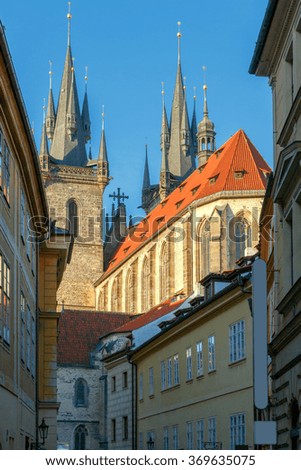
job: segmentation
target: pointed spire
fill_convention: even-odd
[[[91,138],[91,124],[89,111],[88,98],[87,90],[88,76],[88,67],[86,67],[85,82],[85,94],[83,104],[81,117],[84,130],[84,134],[86,142],[88,142]]]
[[[77,89],[71,50],[71,15],[70,8],[71,2],[68,3],[69,8],[67,17],[68,19],[68,42],[66,55],[57,110],[56,120],[54,133],[51,148],[51,156],[62,164],[74,166],[85,166],[87,162],[87,155],[86,151],[84,131],[81,118]]]
[[[50,67],[49,72],[49,87],[48,102],[47,106],[46,123],[46,127],[47,137],[51,140],[53,139],[55,124],[56,119],[54,102],[52,88],[52,63],[50,60],[49,63]]]
[[[148,148],[146,143],[145,149],[146,153],[145,154],[145,162],[144,171],[143,186],[142,190],[145,190],[149,188],[150,186],[150,178],[148,160]]]
[[[186,155],[189,149],[190,145],[190,136],[190,130],[188,114],[186,100],[186,77],[184,77],[184,84],[183,88],[184,92],[184,99],[182,116],[181,123],[181,145]]]
[[[178,21],[178,31],[177,35],[178,41],[178,65],[180,65],[181,61],[181,38],[182,36],[180,28],[181,27],[181,23],[182,22]]]
[[[197,137],[198,141],[198,165],[200,166],[204,164],[215,150],[215,135],[216,135],[214,123],[209,119],[208,107],[207,98],[207,86],[205,76],[206,67],[203,65],[204,75],[204,83],[203,87],[204,95],[204,99],[203,118],[198,127]]]
[[[196,87],[194,87],[194,93],[193,100],[194,98],[193,112],[191,126],[191,130],[192,142],[194,150],[194,154],[196,157],[197,151],[197,126],[196,107]]]
[[[45,104],[45,100],[44,98],[43,115],[43,123],[41,139],[39,157],[41,169],[43,171],[48,170],[49,162],[49,153],[47,137],[46,129],[45,116],[46,107]]]
[[[100,147],[98,157],[98,161],[97,165],[98,169],[98,179],[99,183],[103,185],[104,187],[108,184],[109,180],[109,166],[107,154],[107,150],[105,134],[104,117],[105,119],[104,109],[104,105],[102,108],[102,131],[101,136]]]
[[[163,151],[163,146],[165,149],[165,151],[168,151],[170,142],[170,133],[167,115],[165,105],[165,101],[164,96],[165,98],[164,82],[162,82],[162,92],[161,90],[162,96],[162,115],[161,132],[161,136],[160,143],[161,151]]]

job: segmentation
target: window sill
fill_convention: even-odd
[[[174,385],[163,390],[161,390],[161,394],[162,394],[178,389],[180,386],[180,384],[175,384],[177,385]]]
[[[215,374],[216,373],[216,369],[213,369],[209,371],[208,369],[208,375]]]
[[[193,378],[189,379],[187,379],[186,382],[186,384],[190,384],[193,383]]]
[[[203,379],[204,379],[204,374],[199,375],[197,376],[197,380],[199,380],[199,381]]]
[[[234,367],[241,364],[242,363],[246,362],[246,357],[244,357],[235,361],[229,362],[228,366],[230,367]]]

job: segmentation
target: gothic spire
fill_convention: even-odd
[[[197,137],[198,141],[198,165],[200,166],[204,164],[215,150],[215,135],[216,135],[214,123],[209,119],[208,107],[207,98],[207,87],[206,82],[203,87],[204,95],[204,99],[203,118],[198,127]],[[205,70],[205,67],[202,68]]]
[[[197,154],[197,126],[196,107],[196,89],[194,86],[194,102],[192,119],[191,126],[191,131],[192,141],[195,157]]]
[[[48,170],[49,160],[49,153],[47,137],[46,129],[45,114],[45,105],[44,103],[43,110],[43,123],[41,139],[39,155],[40,165],[42,170]]]
[[[104,189],[107,185],[109,181],[109,166],[107,154],[107,150],[105,134],[104,121],[104,107],[103,105],[102,114],[102,129],[100,145],[97,164],[98,177],[98,181]]]
[[[145,190],[149,188],[150,186],[150,178],[148,160],[148,150],[147,145],[146,143],[145,150],[146,148],[145,159],[144,173],[143,182],[143,186],[142,190]]]
[[[84,134],[86,142],[90,140],[91,138],[91,125],[89,109],[88,100],[87,88],[88,78],[88,69],[86,66],[85,83],[85,94],[83,104],[81,118],[82,116],[82,122],[84,130]]]
[[[56,121],[51,148],[51,154],[54,159],[63,164],[74,166],[84,166],[87,161],[87,157],[85,143],[84,131],[81,119],[74,68],[71,50],[71,20],[72,16],[70,12],[70,3],[69,1],[68,21],[68,34],[67,49],[58,103]]]
[[[179,29],[177,34],[178,40],[178,62],[176,80],[171,113],[170,128],[170,145],[168,155],[168,164],[170,173],[176,177],[176,179],[181,180],[187,176],[193,170],[193,156],[187,157],[182,147],[181,142],[182,139],[181,130],[183,115],[183,110],[186,105],[183,87],[183,80],[181,66],[181,39],[182,35]],[[177,25],[180,26],[180,21]]]
[[[48,102],[47,106],[46,123],[46,128],[47,136],[51,141],[53,138],[56,118],[52,87],[52,63],[53,62],[49,61],[50,66],[49,75],[49,87]]]

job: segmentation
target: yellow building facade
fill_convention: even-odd
[[[136,366],[137,388],[137,448],[147,449],[152,441],[155,449],[233,449],[239,446],[253,448],[253,368],[252,345],[252,322],[249,304],[250,288],[249,276],[240,272],[227,284],[219,284],[222,279],[224,283],[227,276],[220,276],[215,283],[214,276],[204,284],[205,292],[205,301],[195,306],[191,312],[179,315],[172,323],[161,324],[161,332],[134,352],[131,358]]]

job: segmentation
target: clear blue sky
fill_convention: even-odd
[[[72,0],[72,26],[71,41],[80,99],[83,99],[85,66],[89,69],[88,93],[92,126],[92,153],[94,158],[98,153],[101,124],[101,109],[105,106],[105,121],[107,143],[111,174],[114,178],[106,190],[106,195],[120,187],[130,198],[127,204],[128,214],[137,215],[144,213],[137,209],[141,201],[141,190],[146,143],[148,144],[151,179],[152,183],[158,183],[160,167],[161,81],[165,81],[165,98],[168,115],[170,110],[177,66],[177,22],[181,20],[182,44],[181,48],[182,70],[186,78],[188,106],[191,112],[193,101],[193,87],[197,87],[197,117],[200,122],[202,115],[203,64],[207,67],[207,77],[209,114],[216,126],[217,146],[221,145],[240,128],[244,130],[267,161],[272,167],[272,105],[270,88],[266,79],[249,75],[248,70],[268,0],[151,0]],[[47,98],[49,82],[49,60],[53,61],[53,85],[55,100],[57,100],[67,45],[67,0],[12,0],[2,3],[0,17],[6,29],[6,35],[30,120],[34,124],[37,148],[40,144],[43,99]],[[112,201],[106,196],[105,202],[109,210]]]

